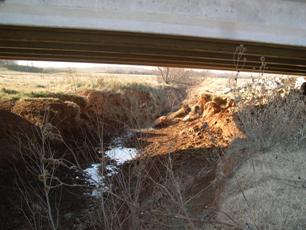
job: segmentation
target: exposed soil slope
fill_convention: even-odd
[[[51,93],[40,98],[16,99],[4,99],[0,100],[0,110],[10,111],[26,119],[31,123],[40,127],[47,123],[51,124],[58,130],[65,141],[74,140],[79,137],[83,137],[87,135],[90,138],[110,137],[117,135],[124,129],[129,128],[135,128],[148,127],[155,118],[163,113],[168,112],[180,102],[184,95],[180,90],[170,87],[166,88],[153,90],[148,92],[141,89],[124,89],[119,93],[105,91],[89,90],[79,92],[79,95],[75,95]]]
[[[212,147],[226,148],[233,140],[242,136],[242,134],[236,125],[233,117],[233,113],[232,109],[226,109],[208,117],[204,118],[200,116],[190,121],[183,121],[183,119],[176,119],[176,122],[162,128],[146,131],[144,134],[145,137],[139,139],[149,143],[144,149],[144,153],[149,153],[154,155],[165,154],[176,151],[181,150],[197,148],[214,148]]]
[[[201,96],[196,104],[183,105],[182,109],[157,119],[155,125],[159,128],[138,132],[131,141],[135,146],[135,143],[141,147],[141,155],[139,158],[139,163],[132,162],[124,167],[129,172],[131,171],[130,167],[140,170],[141,174],[145,175],[143,181],[144,186],[141,191],[141,211],[148,214],[141,218],[145,227],[146,218],[156,219],[159,212],[168,218],[159,218],[158,229],[168,229],[163,226],[169,225],[173,227],[169,229],[177,229],[189,225],[188,218],[192,218],[198,229],[205,229],[211,226],[209,223],[216,223],[216,217],[219,195],[223,187],[223,178],[218,170],[222,170],[227,176],[231,174],[233,168],[238,163],[224,156],[226,150],[237,140],[245,138],[244,134],[237,126],[235,116],[235,108],[232,106],[220,106],[217,104],[210,106],[212,102],[207,101],[207,106],[204,106],[202,111],[198,112],[194,112],[194,108],[201,103]],[[174,197],[178,194],[173,183],[179,187],[179,193],[183,200],[186,210],[180,217],[175,217],[177,210],[182,208],[171,201],[171,196],[159,187],[166,188]],[[224,167],[220,167],[221,162],[228,162],[228,166]],[[226,226],[235,226],[231,223],[227,223]],[[164,194],[158,198],[155,194]],[[141,168],[139,164],[145,164]],[[173,174],[172,179],[168,177]],[[219,107],[215,111],[212,107],[214,108]],[[136,180],[135,176],[131,176]],[[160,187],[156,186],[158,183]]]
[[[141,202],[142,208],[147,209],[146,205],[149,199],[152,210],[144,218],[157,218],[156,213],[163,213],[168,219],[162,217],[158,219],[160,229],[167,229],[166,224],[173,229],[177,229],[192,225],[188,220],[192,220],[194,226],[190,229],[245,229],[245,227],[252,229],[304,229],[306,225],[304,220],[305,194],[304,190],[305,184],[305,139],[302,128],[306,118],[305,99],[299,91],[293,90],[284,95],[277,93],[259,104],[255,101],[238,109],[235,105],[220,107],[207,102],[200,112],[196,112],[201,100],[193,100],[196,104],[185,105],[179,110],[161,117],[155,121],[156,129],[139,132],[135,141],[143,148],[139,160],[147,161],[144,172],[149,178],[145,185]],[[171,196],[162,193],[165,188],[172,193],[180,195],[175,199],[182,199],[182,206],[171,203]],[[173,174],[172,186],[168,180],[170,163]],[[164,195],[157,201],[156,195],[160,193]],[[159,184],[164,189],[156,188],[155,184]],[[178,187],[179,193],[174,188],[173,183]],[[184,207],[185,212],[180,211]]]

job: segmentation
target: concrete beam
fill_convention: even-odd
[[[7,59],[42,60],[71,61],[107,63],[149,65],[176,66],[194,68],[210,68],[217,69],[236,70],[233,60],[233,55],[237,46],[241,46],[237,41],[181,36],[151,34],[94,30],[66,29],[38,27],[0,26],[0,58]],[[301,74],[306,74],[306,48],[291,46],[264,44],[248,42],[244,42],[246,61],[240,66],[240,70],[255,71],[259,71],[262,63],[261,59],[265,56],[266,72]]]
[[[233,55],[237,47],[242,44],[247,49],[244,55],[246,62],[239,68],[250,71],[258,71],[262,63],[261,58],[265,58],[267,72],[306,74],[306,13],[306,3],[298,0],[205,0],[192,0],[188,1],[180,0],[163,1],[149,0],[55,0],[51,1],[41,0],[1,0],[0,5],[0,58],[9,59],[75,61],[128,64],[178,66],[185,67],[227,69],[235,70]]]
[[[64,0],[54,0],[50,1],[42,0],[2,0],[0,4],[0,24],[11,25],[36,26],[104,30],[164,34],[190,36],[270,43],[300,46],[306,46],[306,2],[301,0],[188,0],[170,0],[166,1],[158,0]]]

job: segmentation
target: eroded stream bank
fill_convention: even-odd
[[[246,93],[244,100],[237,103],[232,98],[204,93],[156,119],[154,129],[141,130],[142,119],[152,122],[155,114],[143,113],[144,103],[140,103],[142,97],[149,100],[154,109],[152,95],[147,98],[142,94],[137,94],[137,100],[127,107],[122,107],[122,102],[129,102],[124,97],[111,94],[107,96],[100,92],[91,94],[91,103],[86,102],[85,107],[75,106],[76,102],[68,102],[64,99],[33,99],[8,103],[10,109],[0,111],[1,124],[0,128],[1,172],[1,196],[6,198],[1,201],[4,229],[30,229],[36,225],[46,229],[50,229],[50,223],[59,224],[56,229],[75,229],[79,230],[104,229],[158,229],[162,230],[175,229],[220,230],[253,228],[257,226],[273,228],[285,225],[288,229],[305,229],[303,220],[305,201],[303,204],[305,173],[305,135],[301,126],[305,121],[305,97],[296,90],[273,89],[268,96],[262,97],[247,97],[254,94]],[[277,210],[286,207],[281,214],[291,217],[296,217],[285,223],[272,218],[281,216]],[[97,139],[88,137],[88,126],[100,132]],[[245,202],[246,196],[254,207],[251,212]],[[72,130],[76,131],[77,137],[74,142],[70,142]],[[123,131],[137,128],[133,131],[114,139]],[[265,208],[264,215],[260,215],[263,203],[272,204]],[[84,126],[73,126],[77,120]],[[282,201],[272,195],[281,194]],[[136,122],[132,127],[127,124],[132,121]],[[102,94],[108,102],[103,103]],[[292,150],[293,146],[301,151]],[[270,218],[265,226],[266,217]],[[107,113],[110,109],[116,113]],[[261,186],[254,186],[259,181]],[[291,196],[297,192],[299,196]],[[267,196],[261,195],[268,191]],[[274,213],[268,213],[272,209]]]
[[[117,226],[129,226],[125,229],[149,229],[153,222],[160,229],[184,229],[188,225],[192,229],[236,229],[255,228],[260,225],[263,230],[268,226],[272,229],[279,229],[282,225],[289,229],[304,229],[306,225],[304,220],[305,174],[305,149],[305,135],[296,131],[300,125],[305,123],[305,97],[298,91],[293,90],[284,95],[277,92],[270,97],[268,101],[262,102],[262,98],[248,102],[240,107],[234,104],[218,108],[215,104],[207,102],[201,114],[185,108],[168,114],[157,120],[159,128],[137,132],[130,138],[141,145],[141,157],[135,159],[122,164],[119,171],[111,176],[111,188],[104,191],[103,212],[111,216],[116,215],[116,219],[109,222],[103,219],[102,224],[107,229],[113,224]],[[288,222],[282,222],[284,215],[292,216]],[[286,116],[275,116],[275,108]],[[286,125],[276,129],[275,123]],[[254,209],[250,209],[246,201],[251,202]]]
[[[24,98],[0,99],[0,136],[1,196],[6,198],[1,201],[2,206],[0,229],[29,229],[35,224],[40,224],[48,228],[50,219],[46,207],[50,207],[46,202],[47,196],[52,202],[51,214],[55,222],[59,221],[62,229],[71,228],[75,223],[56,214],[57,207],[60,207],[61,215],[74,212],[73,216],[79,216],[78,212],[88,210],[84,193],[92,193],[93,180],[100,180],[97,164],[101,159],[98,149],[103,150],[108,162],[106,168],[109,178],[127,158],[126,150],[129,155],[135,155],[137,151],[133,148],[124,148],[121,142],[122,138],[114,138],[129,129],[149,126],[156,117],[177,107],[185,95],[185,90],[174,87],[141,85],[136,84],[122,87],[119,92],[110,91],[88,90],[80,92],[76,95],[59,93],[37,94],[30,98]],[[91,179],[87,182],[83,171],[86,167]],[[95,143],[105,143],[108,149],[102,148]],[[33,210],[32,203],[38,208]],[[46,194],[42,191],[46,190],[51,191]],[[36,199],[42,197],[41,201]],[[39,223],[36,222],[39,217]]]

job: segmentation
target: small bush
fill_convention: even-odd
[[[188,82],[190,73],[184,69],[180,68],[161,67],[157,67],[157,73],[159,77],[159,81],[164,83],[167,84],[183,84],[187,82]]]
[[[2,88],[1,91],[3,93],[11,95],[13,94],[17,94],[20,93],[16,90],[4,88]]]
[[[246,103],[241,102],[240,109],[237,114],[237,120],[247,137],[250,146],[258,150],[268,149],[276,145],[280,145],[289,148],[298,146],[306,133],[306,126],[304,125],[306,121],[306,115],[304,97],[298,92],[292,90],[289,94],[282,97],[277,91],[268,96],[260,100],[249,101]]]

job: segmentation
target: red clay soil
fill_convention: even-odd
[[[159,105],[155,98],[150,93],[139,90],[125,90],[121,93],[107,92],[92,90],[87,90],[76,95],[50,93],[42,98],[14,99],[0,99],[0,122],[1,126],[0,138],[3,143],[0,148],[6,149],[15,148],[13,144],[7,144],[16,140],[4,141],[4,136],[4,131],[10,133],[20,130],[24,131],[24,136],[27,136],[29,128],[24,128],[20,123],[25,123],[29,126],[43,128],[47,127],[50,135],[65,141],[66,143],[78,146],[89,142],[94,146],[102,141],[99,139],[103,136],[104,140],[118,135],[127,127],[133,126],[137,127],[145,125],[145,123],[150,123],[159,114],[158,109]],[[12,135],[7,135],[5,138],[14,139]],[[0,162],[2,157],[5,153],[0,153]],[[148,111],[143,111],[143,107],[147,107]]]
[[[60,133],[64,140],[75,140],[79,136],[84,137],[85,135],[97,142],[101,136],[110,138],[119,134],[126,128],[137,128],[147,126],[158,116],[165,110],[169,111],[172,104],[164,98],[156,98],[159,92],[151,93],[136,89],[124,89],[123,92],[109,92],[94,90],[88,90],[81,92],[77,95],[50,93],[41,98],[18,99],[0,99],[0,110],[9,111],[22,117],[31,123],[40,127],[47,123],[52,124]],[[176,102],[181,100],[180,96],[171,95],[178,92],[173,92],[169,89],[167,93],[175,98]]]
[[[229,108],[213,115],[208,118],[199,117],[194,120],[185,122],[181,120],[176,120],[176,123],[170,125],[159,129],[148,130],[138,134],[138,141],[147,143],[143,150],[143,154],[155,155],[168,154],[168,153],[182,150],[198,148],[225,148],[229,146],[234,139],[243,138],[242,132],[238,129],[233,116],[233,109]]]
[[[79,107],[75,103],[71,102],[64,102],[58,99],[53,99],[29,99],[18,101],[14,106],[11,111],[12,112],[19,115],[23,117],[30,122],[38,126],[42,126],[45,123],[49,122],[56,126],[60,131],[67,131],[75,127],[80,118],[80,114]]]

